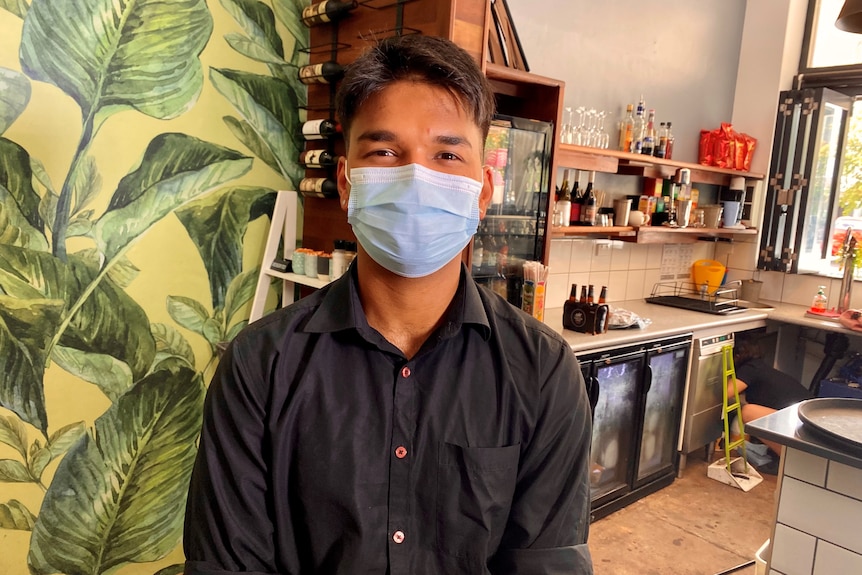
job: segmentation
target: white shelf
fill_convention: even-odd
[[[316,277],[314,278],[308,276],[291,273],[280,272],[272,269],[264,269],[263,272],[269,276],[279,278],[286,281],[319,289],[329,284],[332,281],[328,279],[322,280]]]

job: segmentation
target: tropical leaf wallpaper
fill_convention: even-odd
[[[276,189],[295,189],[303,173],[297,162],[302,143],[299,130],[306,93],[296,71],[307,59],[308,32],[299,19],[305,0],[0,0],[0,573],[92,575],[107,573],[167,575],[182,572],[181,530],[187,486],[195,453],[206,386],[216,365],[218,347],[246,326]]]

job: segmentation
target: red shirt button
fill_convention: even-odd
[[[406,366],[402,368],[401,373],[402,377],[407,378],[409,378],[411,374],[411,371],[409,367]]]
[[[395,454],[397,458],[402,459],[407,456],[407,449],[403,446],[398,446],[395,450]]]
[[[403,532],[399,530],[400,531],[395,531],[392,536],[393,541],[397,544],[399,544],[403,542],[405,538],[405,536]]]

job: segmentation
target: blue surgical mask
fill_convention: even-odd
[[[373,260],[392,273],[409,278],[424,277],[440,269],[460,253],[467,245],[477,229],[479,220],[479,196],[483,187],[482,182],[466,177],[438,172],[417,164],[395,167],[370,167],[350,169],[348,181],[351,185],[348,207],[348,220],[360,244]]]

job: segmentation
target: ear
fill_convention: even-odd
[[[347,165],[345,156],[341,156],[338,161],[337,168],[337,174],[336,178],[340,204],[342,210],[346,212],[347,210],[350,189],[350,185],[347,180]]]
[[[493,172],[490,166],[485,165],[483,168],[483,172],[482,176],[483,186],[479,198],[480,219],[484,219],[487,208],[492,200],[493,192]]]

